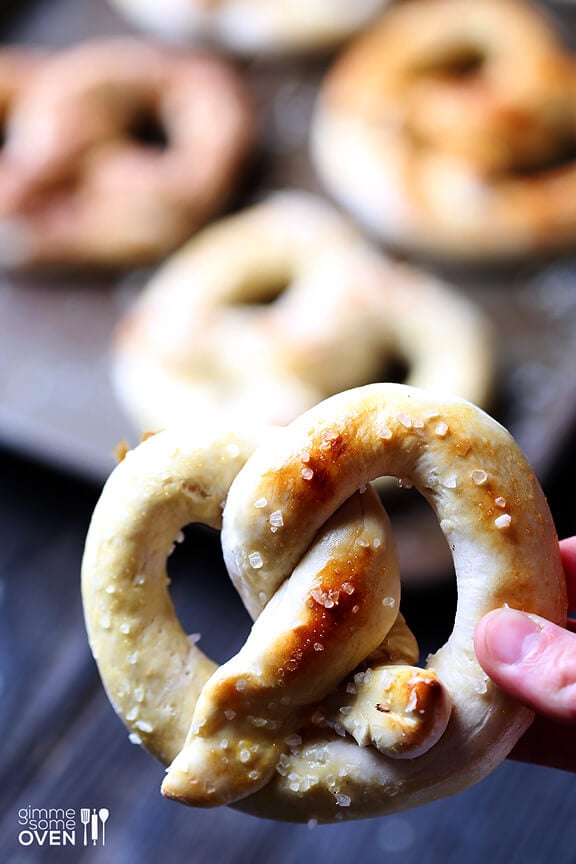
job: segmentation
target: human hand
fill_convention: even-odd
[[[511,758],[576,772],[576,645],[576,621],[568,619],[566,630],[535,615],[531,615],[507,608],[500,608],[488,613],[478,624],[475,636],[475,649],[478,660],[486,673],[504,690],[534,710],[536,715],[535,721],[511,753]],[[569,609],[576,610],[576,536],[560,542],[560,548],[567,582]]]

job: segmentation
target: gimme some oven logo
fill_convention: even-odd
[[[18,842],[24,847],[39,846],[71,846],[106,845],[106,824],[110,814],[108,808],[82,808],[78,809],[68,808],[36,808],[29,806],[18,809]]]

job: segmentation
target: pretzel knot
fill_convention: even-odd
[[[193,428],[159,432],[131,451],[109,478],[93,515],[82,565],[83,597],[90,642],[106,688],[116,710],[138,740],[169,767],[161,790],[165,795],[191,805],[208,806],[230,803],[251,813],[295,821],[359,818],[401,810],[453,793],[481,779],[503,760],[532,720],[532,713],[497,690],[474,659],[473,635],[476,622],[486,611],[506,603],[560,622],[566,618],[565,588],[553,520],[537,481],[509,432],[470,403],[402,385],[376,384],[338,394],[317,405],[286,427],[220,434]],[[430,502],[453,552],[459,598],[453,633],[423,668],[416,666],[418,647],[399,611],[400,588],[397,559],[389,522],[369,481],[387,474],[409,479]],[[254,621],[244,647],[219,668],[188,640],[175,616],[166,588],[166,558],[182,527],[193,521],[221,529],[222,552],[231,578]]]

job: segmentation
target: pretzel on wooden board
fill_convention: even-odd
[[[197,425],[158,433],[130,452],[109,478],[92,517],[82,567],[83,598],[90,643],[111,701],[134,736],[169,767],[162,788],[164,795],[197,807],[230,804],[257,815],[292,821],[353,819],[400,811],[462,790],[497,768],[530,724],[534,714],[497,689],[476,661],[473,645],[475,624],[490,609],[507,604],[562,623],[566,616],[566,592],[555,529],[542,490],[518,446],[503,427],[471,403],[402,385],[378,384],[343,392],[322,402],[286,427],[215,435]],[[399,587],[396,554],[387,519],[369,483],[387,473],[410,480],[432,505],[453,555],[458,589],[457,609],[452,636],[421,668],[414,666],[418,650],[399,612]],[[166,558],[182,527],[192,521],[221,528],[222,551],[231,578],[255,622],[242,650],[219,668],[185,637],[167,593]]]
[[[12,97],[5,117],[3,159],[10,176],[0,187],[0,265],[14,269],[74,265],[122,267],[154,263],[176,247],[225,206],[236,188],[255,141],[255,119],[251,99],[240,72],[224,59],[204,52],[179,50],[136,37],[98,37],[60,49],[42,52],[41,71]],[[6,53],[0,51],[0,72]]]
[[[576,183],[576,124],[572,108],[576,84],[576,61],[563,43],[553,20],[540,5],[523,0],[418,0],[393,6],[337,57],[322,83],[310,129],[312,159],[326,190],[377,237],[399,248],[435,257],[477,261],[513,258],[523,254],[540,255],[572,247],[576,240],[576,196],[568,192]]]

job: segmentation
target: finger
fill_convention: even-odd
[[[568,595],[569,610],[574,615],[576,612],[576,536],[560,541],[560,549],[562,561],[566,576]]]
[[[560,722],[576,723],[576,635],[541,618],[507,608],[500,608],[492,611],[480,621],[475,633],[475,648],[478,660],[485,671],[500,687],[537,712]]]

